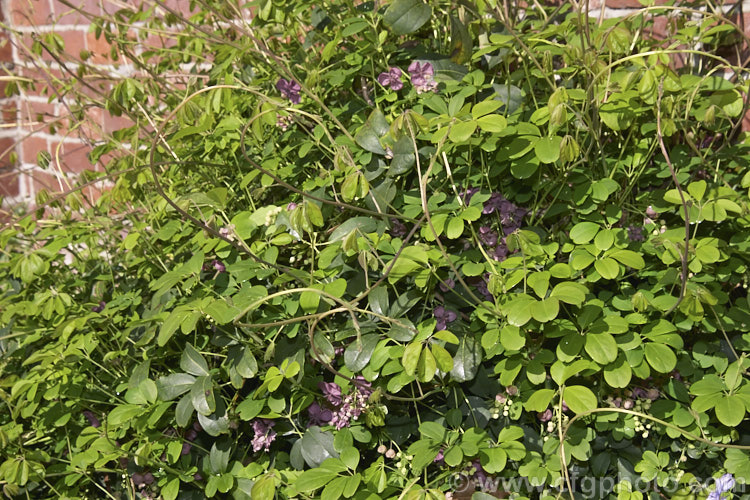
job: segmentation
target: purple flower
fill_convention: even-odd
[[[363,376],[359,375],[354,377],[354,385],[357,391],[358,391],[362,394],[368,399],[372,393],[372,384],[368,381],[363,377]]]
[[[290,202],[289,204],[288,202],[287,208],[286,206],[287,211],[291,211],[297,208],[298,204],[294,202]]]
[[[490,197],[491,198],[484,203],[482,214],[490,214],[496,211],[500,211],[502,204],[508,201],[499,193],[493,192]]]
[[[189,454],[191,450],[192,446],[190,443],[185,442],[185,443],[182,444],[181,455],[184,456]]]
[[[95,415],[94,413],[88,410],[84,410],[82,413],[86,418],[91,426],[95,428],[97,428],[101,425],[99,420]]]
[[[317,402],[313,402],[308,408],[309,422],[307,427],[314,426],[321,426],[326,424],[330,422],[333,415],[331,410],[321,407]]]
[[[267,452],[269,451],[271,443],[275,440],[277,434],[272,429],[276,423],[272,420],[266,419],[258,419],[253,422],[254,437],[251,442],[254,452],[257,452],[263,449]]]
[[[483,468],[479,459],[475,459],[472,464],[474,471],[474,477],[483,490],[487,482],[488,477],[486,472]]]
[[[503,241],[496,247],[492,256],[494,260],[501,262],[506,259],[509,252],[503,237]]]
[[[460,195],[466,205],[467,205],[471,202],[470,201],[474,194],[476,194],[481,189],[472,187],[468,187],[465,191],[461,192]]]
[[[225,272],[225,266],[221,261],[217,260],[213,260],[211,264],[211,267],[215,270],[220,273]]]
[[[400,221],[396,219],[392,219],[391,236],[398,238],[400,238],[406,235],[408,231],[406,225]]]
[[[451,290],[455,287],[455,282],[452,278],[448,278],[443,281],[438,285],[441,291],[445,293]]]
[[[106,302],[102,301],[100,301],[98,305],[93,307],[92,310],[94,312],[98,313],[102,312],[106,305]]]
[[[707,498],[707,500],[721,500],[726,497],[724,497],[724,493],[728,493],[734,488],[736,483],[732,475],[728,473],[715,480],[716,489],[712,492],[711,492]]]
[[[276,126],[282,130],[282,131],[286,131],[288,129],[292,122],[292,117],[290,116],[279,115],[277,118]]]
[[[496,245],[498,240],[498,234],[488,226],[481,226],[479,229],[479,239],[483,245],[491,247]]]
[[[451,323],[457,319],[457,315],[455,312],[446,309],[442,306],[439,306],[434,309],[434,316],[437,321],[436,330],[439,331],[446,329],[447,323]]]
[[[421,64],[417,61],[413,61],[408,68],[412,84],[416,90],[418,94],[430,91],[435,91],[438,83],[433,80],[434,69],[431,63],[427,62]]]
[[[548,408],[545,412],[537,414],[537,418],[538,418],[540,422],[547,422],[551,420],[553,415],[552,410]]]
[[[388,72],[384,72],[379,75],[377,79],[379,83],[385,87],[390,87],[392,90],[397,91],[403,88],[403,83],[401,80],[402,70],[396,67],[391,67]]]
[[[632,395],[634,398],[643,399],[647,399],[647,391],[643,388],[639,387],[635,387],[632,391]]]
[[[280,92],[282,96],[288,99],[295,104],[300,104],[300,97],[301,86],[294,80],[288,80],[281,78],[276,84],[276,89]]]
[[[634,225],[630,225],[627,229],[629,238],[632,241],[636,242],[641,241],[646,241],[644,236],[642,227],[638,227]]]
[[[326,383],[328,382],[320,382],[318,385],[324,396],[329,402],[332,405],[336,407],[340,406],[342,403],[342,391],[340,386],[334,382]]]
[[[492,302],[494,299],[493,295],[489,292],[487,284],[487,280],[489,279],[489,273],[486,273],[483,278],[478,278],[474,284],[476,288],[478,293],[488,301]]]
[[[433,463],[437,463],[441,466],[444,462],[444,450],[445,449],[441,448],[440,449],[433,461]]]

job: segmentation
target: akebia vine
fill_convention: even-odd
[[[708,499],[743,498],[750,475],[749,386],[750,302],[747,291],[750,242],[750,138],[740,127],[747,110],[748,72],[717,54],[746,40],[720,10],[648,5],[628,17],[601,21],[572,5],[512,7],[500,2],[253,2],[253,17],[243,19],[234,1],[197,1],[189,19],[144,4],[99,17],[95,29],[143,74],[121,78],[107,95],[92,95],[93,68],[81,60],[75,82],[62,89],[79,104],[129,116],[135,124],[112,134],[92,154],[112,156],[105,178],[115,181],[92,208],[81,209],[75,189],[64,196],[39,198],[37,212],[8,222],[0,234],[0,485],[8,498],[459,499],[515,498]],[[134,52],[124,26],[160,33],[176,25],[182,30],[172,44]],[[668,41],[649,38],[650,25],[667,20]],[[179,85],[148,75],[184,75]],[[99,173],[81,177],[80,186],[91,186]],[[64,49],[45,43],[53,57]]]

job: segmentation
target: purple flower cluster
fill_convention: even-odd
[[[654,388],[651,388],[647,390],[641,387],[635,387],[632,391],[632,396],[639,399],[647,399],[653,401],[659,398],[660,393],[658,389]]]
[[[276,84],[276,89],[280,92],[282,96],[288,99],[295,104],[299,104],[301,100],[300,95],[301,87],[296,81],[292,80],[288,80],[281,78]]]
[[[396,219],[392,219],[392,224],[391,235],[396,238],[400,238],[404,236],[409,232],[405,224],[403,224],[400,220]]]
[[[253,424],[254,437],[251,442],[254,452],[257,452],[263,449],[267,452],[269,451],[271,443],[275,440],[277,434],[272,429],[276,423],[272,420],[260,418],[254,421]]]
[[[389,87],[391,90],[397,91],[403,88],[403,83],[401,80],[402,70],[396,67],[391,67],[388,72],[384,72],[379,75],[377,79],[380,84],[385,87]]]
[[[412,84],[419,95],[420,94],[425,92],[436,91],[437,85],[433,78],[434,73],[434,69],[431,63],[427,62],[421,64],[417,61],[413,61],[408,68]]]
[[[633,225],[627,226],[628,235],[630,240],[636,242],[641,241],[645,241],[645,237],[643,233],[643,228]]]
[[[528,212],[525,208],[517,206],[503,197],[500,193],[494,192],[488,200],[484,204],[482,214],[488,214],[497,213],[500,218],[500,222],[503,228],[503,233],[506,235],[510,234],[519,228],[521,220]]]
[[[327,400],[330,409],[322,406],[316,402],[308,407],[309,426],[330,424],[335,426],[337,430],[350,426],[352,421],[356,421],[365,410],[367,406],[368,399],[372,393],[371,384],[359,375],[355,380],[354,389],[349,393],[344,395],[340,386],[334,382],[320,382],[318,386]]]
[[[437,83],[434,79],[434,68],[430,62],[419,63],[418,61],[413,61],[408,68],[409,76],[412,84],[418,94],[437,90]],[[401,78],[403,73],[401,69],[396,67],[391,67],[388,71],[380,73],[377,78],[378,82],[384,87],[397,91],[403,88],[404,84]]]
[[[548,408],[543,412],[538,413],[537,416],[540,422],[548,422],[552,420],[553,414],[552,410]]]
[[[489,273],[485,273],[484,276],[472,280],[472,284],[476,287],[478,293],[486,300],[492,302],[494,298],[492,294],[489,291],[488,287]]]
[[[453,311],[446,309],[442,306],[439,306],[434,309],[434,316],[437,321],[436,327],[436,331],[441,331],[446,329],[447,323],[451,323],[457,319],[457,314]]]
[[[151,472],[146,472],[144,473],[134,473],[132,477],[133,482],[137,488],[143,488],[148,485],[150,485],[156,480]]]
[[[210,263],[204,264],[203,269],[205,271],[209,271],[212,269],[220,273],[225,272],[226,269],[224,264],[220,261],[215,259]]]
[[[93,307],[91,310],[94,312],[99,313],[103,311],[106,306],[106,302],[102,301],[100,301],[98,305]]]
[[[486,215],[495,213],[499,218],[500,225],[502,230],[502,235],[499,234],[489,226],[481,226],[479,230],[479,239],[482,245],[491,249],[490,254],[494,260],[499,261],[505,260],[509,253],[506,243],[506,236],[520,228],[522,219],[527,213],[526,209],[518,206],[506,199],[499,192],[493,192],[488,200],[484,203],[482,213]],[[473,195],[477,193],[480,189],[469,187],[461,195],[465,204],[469,203]],[[482,295],[489,296],[481,291]]]
[[[731,492],[734,489],[736,482],[732,474],[728,473],[715,480],[716,489],[708,495],[707,500],[721,500],[727,497],[723,494]]]
[[[88,410],[84,410],[82,413],[88,421],[91,426],[95,428],[99,428],[101,424],[100,421],[93,412]]]

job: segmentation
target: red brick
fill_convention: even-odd
[[[103,122],[103,115],[104,111],[100,108],[89,108],[84,111],[83,119],[80,121],[74,121],[75,129],[74,136],[85,138],[91,140],[97,140],[101,138]],[[75,119],[67,118],[69,122]]]
[[[10,62],[13,60],[12,51],[12,46],[9,39],[8,35],[4,32],[0,32],[0,61],[5,62]]]
[[[125,128],[132,126],[134,124],[132,120],[125,116],[115,116],[104,110],[103,115],[103,130],[105,133],[109,133]]]
[[[2,123],[16,123],[18,120],[17,109],[17,105],[15,100],[9,99],[0,100],[0,116],[2,119]]]
[[[112,45],[107,41],[103,35],[97,38],[94,33],[90,32],[86,34],[86,45],[87,49],[92,55],[89,62],[96,64],[110,64],[114,62],[111,56],[111,51]]]
[[[48,143],[47,139],[33,135],[20,139],[20,149],[19,156],[22,163],[31,164],[37,164],[37,156],[40,151],[48,151]]]
[[[66,25],[86,25],[90,24],[90,16],[83,15],[86,13],[95,16],[101,16],[101,10],[99,0],[72,0],[70,3],[74,5],[77,9],[72,9],[57,0],[53,0],[53,6],[56,17],[57,24]]]
[[[55,103],[31,101],[22,99],[19,106],[18,117],[20,125],[27,130],[39,130],[40,125],[52,122],[57,116]]]
[[[5,168],[7,169],[0,169],[0,197],[17,197],[20,193],[20,177],[17,169]]]
[[[85,170],[93,170],[94,168],[87,155],[91,150],[90,146],[84,144],[64,143],[59,154],[60,170],[66,173],[79,173]],[[53,161],[57,161],[58,157],[55,151],[51,151],[53,157]]]
[[[53,15],[50,0],[9,0],[9,11],[12,25],[27,25],[41,26],[53,23]]]
[[[121,10],[125,9],[128,2],[123,2],[120,0],[102,0],[103,13],[108,14],[113,14]],[[134,10],[134,8],[130,8],[132,9],[127,10]]]
[[[641,9],[645,6],[638,0],[604,0],[604,2],[609,9]],[[590,0],[589,7],[592,10],[601,8],[601,0]],[[653,5],[665,5],[672,2],[674,0],[654,0]]]
[[[11,153],[15,150],[15,139],[8,137],[4,138],[0,138],[0,170],[7,169],[13,166],[10,160]]]
[[[19,42],[22,46],[18,49],[22,53],[30,54],[35,38],[41,43],[44,48],[41,55],[41,59],[46,62],[52,62],[57,60],[56,57],[63,61],[74,61],[80,58],[81,51],[86,48],[85,41],[85,33],[78,29],[61,29],[53,32],[61,37],[64,45],[64,49],[54,57],[48,52],[56,49],[47,38],[52,33],[41,33],[33,35],[27,33],[21,34]],[[24,59],[29,59],[28,55],[24,56],[19,54]]]
[[[33,170],[26,173],[26,174],[31,180],[32,194],[36,194],[43,189],[51,193],[61,193],[65,188],[65,182],[52,173],[38,170]]]

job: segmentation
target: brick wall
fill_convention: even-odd
[[[83,170],[102,170],[102,164],[92,164],[87,155],[103,135],[132,124],[128,119],[111,115],[103,109],[90,109],[80,113],[75,108],[75,102],[57,94],[61,82],[72,81],[70,75],[61,69],[60,62],[75,70],[75,59],[87,55],[87,62],[100,68],[108,77],[91,83],[96,89],[107,91],[119,75],[130,75],[134,68],[112,60],[109,46],[103,38],[97,39],[90,29],[89,18],[59,0],[0,0],[0,22],[5,29],[0,29],[0,63],[4,68],[0,75],[0,197],[4,198],[4,205],[33,204],[37,193],[43,188],[53,193],[67,190]],[[96,16],[137,5],[130,0],[68,0],[70,4]],[[42,40],[51,33],[58,34],[66,46],[61,60],[56,60],[47,53],[34,56],[32,48],[35,39]],[[11,75],[33,80],[34,84],[16,96],[7,99],[5,89]],[[166,0],[165,5],[187,13],[189,0]],[[152,45],[158,41],[135,30],[133,36],[137,41]],[[84,195],[95,198],[97,191],[91,187]]]
[[[31,51],[34,39],[56,32],[65,43],[65,52],[71,61],[88,54],[90,61],[113,75],[131,73],[133,68],[116,64],[110,57],[110,48],[102,39],[98,40],[89,29],[88,18],[58,0],[0,0],[0,23],[9,29],[0,29],[0,62],[7,70],[0,74],[0,193],[7,206],[19,203],[33,203],[36,195],[42,189],[57,192],[66,190],[83,169],[101,170],[102,166],[92,164],[87,155],[102,135],[130,124],[127,120],[112,116],[102,109],[94,109],[84,112],[80,121],[73,114],[74,103],[54,95],[55,79],[67,79],[58,62],[48,55],[34,56]],[[588,0],[591,16],[601,19],[629,15],[644,7],[638,0]],[[109,13],[134,5],[133,0],[67,0],[71,4],[93,14]],[[34,80],[35,84],[18,96],[6,99],[5,92],[10,73]],[[726,3],[724,10],[731,9],[732,18],[746,30],[750,29],[750,20],[744,12],[750,12],[750,0],[745,4]],[[166,0],[168,7],[187,12],[189,0]],[[668,33],[668,17],[657,18],[657,35]],[[46,155],[49,160],[48,168],[39,167],[39,158]],[[148,43],[154,41],[147,37],[141,38],[135,29],[133,35],[137,41]],[[104,91],[112,82],[106,78],[96,84]],[[656,0],[656,5],[663,5],[667,0]],[[542,0],[557,3],[567,0]],[[738,57],[744,60],[746,53]]]

